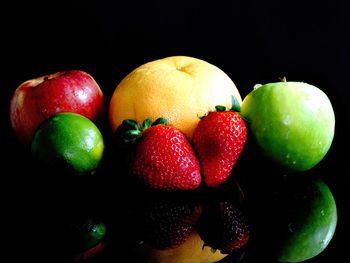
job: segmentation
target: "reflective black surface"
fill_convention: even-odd
[[[82,180],[61,180],[51,176],[54,171],[40,169],[32,160],[29,153],[18,143],[11,129],[8,112],[9,101],[16,87],[28,79],[63,70],[80,69],[90,73],[97,81],[104,93],[107,105],[116,86],[126,74],[138,66],[151,60],[173,55],[186,55],[201,58],[217,66],[226,72],[236,84],[243,98],[250,92],[255,84],[273,82],[284,76],[289,80],[307,82],[320,88],[329,96],[334,108],[336,119],[336,130],[332,147],[322,162],[309,172],[297,175],[303,177],[321,177],[332,191],[338,207],[338,225],[333,239],[325,251],[308,262],[343,262],[347,255],[348,222],[349,156],[349,132],[350,116],[348,80],[350,33],[349,3],[344,1],[221,1],[206,3],[199,1],[148,1],[136,2],[120,1],[116,3],[101,1],[90,3],[83,1],[11,4],[5,35],[8,44],[3,51],[6,66],[2,114],[3,118],[4,164],[2,175],[4,179],[4,212],[6,239],[12,259],[20,258],[64,262],[69,256],[66,240],[66,227],[71,218],[84,214],[95,214],[104,219],[107,226],[105,251],[90,261],[95,262],[108,262],[116,258],[116,248],[128,249],[143,238],[118,238],[129,232],[126,226],[125,217],[132,209],[144,201],[144,189],[136,187],[129,189],[130,182],[117,164],[107,117],[100,126],[106,142],[106,153],[96,177]],[[248,262],[255,262],[269,256],[269,248],[261,245],[255,237],[260,221],[255,215],[269,216],[261,203],[269,204],[272,193],[279,188],[285,177],[275,170],[255,153],[249,142],[233,172],[244,193],[248,219],[251,218],[251,238],[243,249],[227,257],[221,262],[235,262],[239,257]],[[194,193],[200,201],[216,193],[202,188]]]

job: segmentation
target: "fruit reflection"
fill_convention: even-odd
[[[251,251],[255,250],[257,254],[262,253],[273,260],[277,260],[281,262],[301,262],[312,258],[320,254],[327,246],[333,237],[337,223],[337,212],[335,200],[327,184],[320,178],[312,174],[304,174],[296,176],[286,176],[278,178],[273,178],[274,183],[259,184],[260,189],[255,188],[250,190],[255,192],[255,196],[247,195],[251,197],[248,201],[250,218],[255,220],[251,223],[255,226],[252,230],[254,237],[252,241]]]
[[[218,250],[214,251],[208,246],[203,247],[204,243],[195,229],[190,235],[188,239],[180,246],[174,249],[162,250],[155,249],[150,246],[145,244],[140,246],[134,250],[138,261],[136,262],[159,263],[181,263],[204,262],[217,262],[223,259],[229,255],[223,254]]]
[[[335,201],[329,187],[321,180],[315,180],[303,185],[300,190],[295,191],[289,195],[286,199],[287,204],[290,208],[281,222],[278,241],[282,242],[277,246],[277,259],[281,262],[300,262],[308,259],[314,257],[319,254],[326,248],[333,236],[336,228],[337,220],[337,213]]]
[[[186,241],[194,229],[197,221],[202,211],[202,205],[198,204],[194,201],[190,200],[185,200],[182,198],[176,198],[171,198],[160,200],[158,199],[154,200],[150,200],[141,213],[140,224],[144,238],[144,242],[157,249],[170,249],[178,247]]]
[[[206,191],[188,192],[153,192],[142,195],[144,197],[142,201],[136,203],[129,215],[127,221],[136,234],[134,244],[139,243],[142,245],[135,245],[134,254],[137,258],[138,262],[215,262],[219,261],[227,256],[229,252],[240,249],[247,241],[249,237],[249,229],[243,213],[240,209],[241,191],[235,183],[231,185],[216,190],[210,189]],[[208,224],[208,220],[221,218],[224,213],[224,220],[218,221],[217,225]],[[227,208],[222,215],[221,210],[212,209],[218,207],[222,207],[223,203]],[[224,231],[218,232],[215,237],[211,234],[221,227]],[[216,240],[221,242],[217,246]],[[234,247],[229,247],[232,243]]]
[[[198,224],[198,230],[201,237],[204,241],[206,245],[210,246],[215,249],[219,249],[224,253],[229,253],[239,249],[246,244],[249,238],[249,227],[246,219],[239,205],[228,199],[212,203],[205,206],[203,214]]]
[[[106,226],[103,221],[102,221],[97,218],[89,217],[85,218],[73,219],[69,225],[70,245],[72,252],[75,254],[81,253],[94,247],[100,243],[103,239],[105,235],[106,231]]]

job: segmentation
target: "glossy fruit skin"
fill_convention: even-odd
[[[20,141],[25,145],[30,146],[32,139],[37,128],[45,119],[54,114],[62,112],[72,112],[80,114],[95,122],[102,118],[105,106],[104,97],[102,92],[95,80],[90,75],[85,72],[76,70],[65,71],[47,75],[24,82],[15,91],[10,103],[10,117],[13,130]]]
[[[193,144],[200,161],[202,172],[206,185],[210,187],[216,187],[225,182],[229,176],[233,168],[233,167],[240,155],[247,139],[247,132],[245,123],[241,117],[235,111],[220,111],[218,112],[210,112],[208,115],[201,119],[193,135]]]
[[[137,141],[130,155],[129,166],[130,172],[135,175],[151,188],[163,190],[188,190],[195,189],[200,185],[201,181],[200,169],[199,162],[189,142],[183,133],[176,129],[170,126],[160,125],[156,125],[145,130]]]
[[[73,261],[81,261],[92,257],[104,250],[105,246],[105,237],[107,228],[104,222],[98,217],[91,216],[84,218],[76,218],[71,221],[69,225],[69,237],[67,238],[70,242],[70,250]]]
[[[93,247],[89,249],[86,251],[81,252],[73,255],[72,260],[76,262],[78,262],[86,260],[91,258],[95,256],[100,253],[100,252],[104,250],[105,246],[105,242],[103,239],[102,241]]]
[[[176,248],[167,250],[158,250],[144,244],[134,249],[133,257],[136,259],[132,262],[162,263],[185,263],[204,262],[211,263],[218,262],[224,258],[228,256],[228,254],[223,254],[218,250],[214,250],[208,246],[204,246],[203,240],[201,239],[196,230],[194,230],[190,235],[188,239],[180,246]]]
[[[205,244],[215,249],[219,249],[223,253],[229,253],[239,249],[248,242],[250,234],[249,226],[241,207],[236,203],[229,200],[223,200],[217,201],[210,202],[204,205],[202,214],[198,222],[197,227],[198,232]]]
[[[248,94],[243,101],[241,109],[241,114],[245,120],[249,123],[249,128],[259,147],[267,158],[277,164],[284,170],[288,172],[293,172],[304,171],[310,169],[320,162],[329,150],[334,136],[335,124],[335,118],[332,106],[326,94],[322,91],[314,86],[305,83],[297,82],[278,82],[264,85],[259,87]]]
[[[320,179],[301,187],[302,190],[294,190],[294,195],[290,193],[284,200],[286,200],[286,205],[290,207],[281,220],[276,238],[277,256],[278,261],[283,262],[300,262],[314,257],[321,253],[328,245],[334,234],[337,223],[337,210],[334,198],[328,186]]]
[[[70,233],[71,250],[75,253],[86,251],[95,246],[102,241],[106,233],[106,225],[101,220],[97,220],[94,218],[87,218],[87,219],[76,221],[71,223],[69,227]]]
[[[84,175],[94,172],[103,156],[104,147],[104,143],[102,135],[99,130],[93,122],[81,115],[73,113],[58,113],[50,117],[40,125],[34,136],[31,149],[33,157],[40,162],[51,167],[53,171],[57,170],[76,175]]]
[[[189,237],[194,230],[197,221],[202,211],[202,205],[192,200],[188,200],[177,196],[172,198],[152,199],[144,202],[138,213],[138,221],[141,226],[141,231],[144,238],[144,242],[153,248],[161,250],[173,249],[182,245]]]
[[[231,96],[234,95],[241,104],[241,97],[235,85],[228,75],[219,68],[203,60],[186,56],[172,56],[151,61],[138,67],[128,74],[117,86],[110,101],[109,108],[109,119],[113,132],[117,129],[125,119],[132,119],[141,124],[147,117],[154,121],[160,117],[168,119],[169,125],[174,127],[184,133],[191,142],[193,133],[199,121],[198,116],[202,116],[215,109],[215,105],[231,106]]]

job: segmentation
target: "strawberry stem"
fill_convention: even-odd
[[[199,119],[203,119],[206,115],[200,116],[199,115],[197,112],[197,116]]]
[[[116,138],[125,144],[132,143],[136,141],[136,139],[140,137],[142,133],[142,130],[140,126],[135,120],[127,119],[122,122],[122,123],[118,128],[116,132]]]
[[[230,110],[238,112],[241,112],[241,107],[239,102],[236,97],[232,95],[231,100],[232,105]]]
[[[221,111],[225,111],[228,109],[224,106],[219,105],[215,106],[216,111],[220,112]]]
[[[151,119],[147,118],[148,119],[145,119],[142,125],[143,129],[143,131],[152,126],[152,124]]]
[[[129,130],[125,132],[125,135],[128,137],[138,137],[142,132],[139,130]]]
[[[115,133],[117,140],[124,144],[134,143],[142,134],[143,132],[144,131],[152,126],[159,125],[167,125],[169,121],[165,118],[159,118],[154,122],[152,123],[151,119],[148,118],[143,121],[142,128],[140,126],[135,120],[129,119],[124,120]]]
[[[153,121],[152,126],[159,125],[159,124],[161,125],[165,125],[165,127],[168,123],[168,120],[165,118],[159,117],[161,118],[158,118],[154,123]]]
[[[231,98],[231,105],[232,105],[230,109],[229,110],[232,111],[239,112],[241,111],[241,107],[239,102],[236,97],[232,95]],[[220,112],[221,111],[227,111],[228,109],[224,106],[219,105],[215,106],[216,111]]]
[[[141,130],[141,128],[139,124],[134,120],[128,119],[127,119],[123,121],[124,125],[130,128],[137,130]]]

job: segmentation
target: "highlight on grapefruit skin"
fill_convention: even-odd
[[[149,62],[136,68],[125,77],[117,86],[110,101],[109,112],[109,121],[114,132],[125,119],[131,119],[141,123],[146,119],[150,118],[152,122],[161,117],[168,119],[169,125],[174,127],[184,133],[189,140],[191,140],[195,128],[199,121],[199,117],[205,115],[210,111],[214,111],[216,105],[222,105],[227,107],[231,107],[231,97],[235,96],[241,105],[242,101],[241,97],[233,81],[219,68],[205,61],[196,58],[184,56],[173,56]]]

